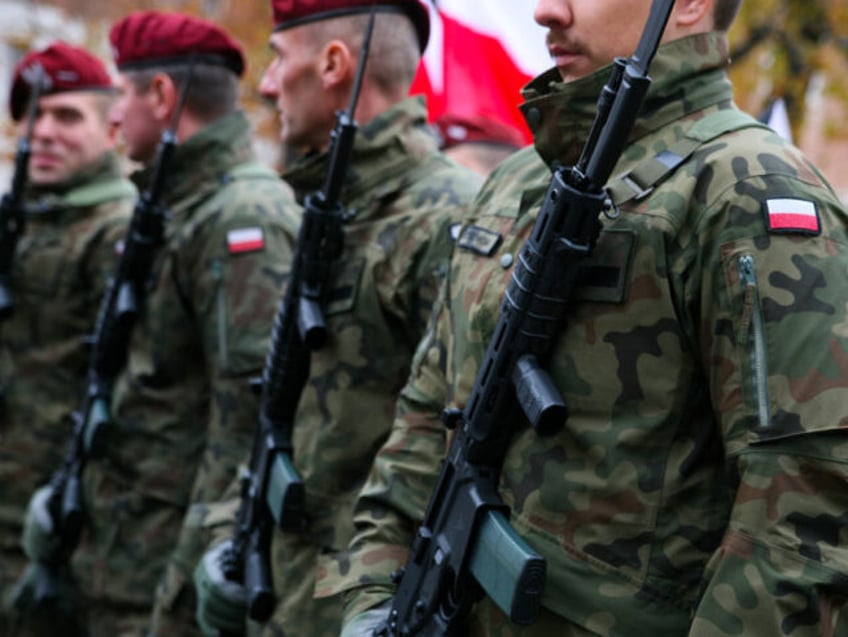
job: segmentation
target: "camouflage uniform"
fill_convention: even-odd
[[[84,339],[91,332],[107,281],[116,264],[116,247],[126,228],[136,194],[133,184],[121,178],[116,154],[108,153],[95,165],[79,174],[66,187],[30,188],[27,194],[26,228],[17,245],[13,276],[15,307],[12,317],[0,325],[0,383],[5,401],[0,427],[0,591],[5,601],[26,560],[20,546],[22,523],[31,493],[47,482],[60,463],[70,429],[70,416],[82,399],[87,361]]]
[[[142,314],[132,336],[127,367],[115,384],[112,406],[115,421],[105,456],[89,465],[84,480],[90,532],[74,556],[73,567],[90,602],[90,635],[144,635],[155,598],[156,615],[151,634],[191,635],[193,630],[193,589],[185,585],[207,539],[199,529],[204,521],[205,505],[219,500],[237,463],[248,451],[258,402],[248,380],[262,369],[276,301],[290,256],[299,218],[292,194],[275,173],[252,158],[249,124],[240,112],[219,119],[177,147],[165,182],[164,197],[170,216]],[[140,190],[149,178],[150,167],[137,178]]]
[[[545,438],[518,422],[502,469],[500,493],[511,509],[511,523],[548,561],[541,622],[523,629],[484,601],[475,630],[491,635],[841,635],[848,623],[838,612],[848,593],[848,439],[842,429],[848,422],[848,299],[846,213],[811,163],[771,131],[754,125],[703,142],[687,160],[645,197],[623,204],[619,219],[603,218],[603,231],[550,360],[551,373],[571,412],[562,432]],[[379,455],[357,508],[358,531],[349,553],[320,582],[329,590],[348,590],[348,617],[390,596],[389,572],[402,565],[417,520],[421,520],[445,436],[434,416],[447,374],[448,405],[463,406],[489,339],[514,259],[533,223],[554,162],[575,163],[608,69],[566,85],[551,71],[528,85],[524,109],[537,143],[504,163],[476,199],[469,224],[460,238],[446,286],[446,305],[423,361],[405,390],[392,436]],[[724,70],[729,55],[724,34],[708,33],[663,45],[650,72],[655,81],[616,175],[671,147],[712,112],[738,118]],[[780,231],[774,201],[814,202],[816,215]],[[461,248],[468,233],[503,238],[489,254]]]
[[[312,600],[316,570],[328,555],[346,547],[353,531],[351,512],[356,493],[363,484],[374,455],[390,430],[397,393],[405,382],[414,349],[423,333],[446,268],[452,242],[450,231],[479,187],[479,177],[442,156],[426,126],[426,112],[422,98],[410,98],[396,105],[361,128],[356,138],[342,203],[355,217],[345,225],[345,248],[336,270],[326,309],[330,341],[322,350],[312,355],[310,377],[300,400],[293,437],[293,460],[306,486],[307,527],[303,534],[277,533],[274,539],[275,588],[281,598],[269,629],[272,633],[318,637],[338,635],[341,619],[341,599]],[[327,155],[305,159],[283,176],[301,197],[320,188],[327,170]]]

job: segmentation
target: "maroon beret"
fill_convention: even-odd
[[[428,11],[419,0],[271,0],[275,32],[310,22],[357,13],[368,13],[373,5],[377,11],[401,13],[408,16],[416,29],[421,52],[425,50],[429,37],[430,28]]]
[[[489,117],[464,117],[450,114],[446,114],[438,118],[434,124],[442,140],[442,148],[448,148],[463,142],[480,142],[512,146],[517,149],[525,145],[524,137],[518,129]]]
[[[42,96],[68,91],[87,90],[107,90],[114,88],[111,79],[102,61],[84,49],[72,46],[59,40],[45,49],[31,52],[20,61],[14,71],[9,100],[9,109],[13,120],[18,121],[23,115],[32,89],[30,77],[32,71],[38,64],[43,69],[45,76],[41,91]]]
[[[146,11],[133,13],[114,24],[109,36],[116,65],[120,72],[161,67],[192,62],[222,66],[241,76],[245,70],[246,62],[242,47],[220,27],[211,22],[185,14]]]

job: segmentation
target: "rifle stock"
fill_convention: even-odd
[[[517,624],[533,623],[541,604],[546,567],[543,559],[507,524],[509,510],[497,494],[499,474],[515,422],[523,416],[540,436],[553,434],[565,424],[569,410],[544,367],[558,333],[562,329],[581,265],[591,254],[602,227],[601,214],[613,216],[604,187],[624,147],[650,83],[647,72],[673,6],[673,0],[654,0],[649,19],[636,52],[629,60],[618,59],[598,101],[596,119],[577,165],[555,170],[533,228],[520,253],[500,309],[500,313],[464,410],[446,410],[443,419],[456,433],[403,570],[397,575],[398,586],[387,620],[374,634],[395,637],[464,635],[466,617],[484,592]]]
[[[271,536],[275,527],[287,530],[303,529],[306,521],[304,509],[305,491],[303,482],[293,463],[291,437],[300,396],[309,377],[311,352],[320,350],[328,340],[328,331],[322,306],[334,263],[341,256],[344,242],[343,224],[348,217],[339,199],[350,162],[357,127],[354,117],[376,15],[372,11],[362,46],[348,111],[339,111],[331,137],[327,175],[321,189],[307,196],[287,287],[278,308],[262,378],[262,397],[248,473],[242,477],[242,491],[236,529],[230,548],[222,558],[222,569],[228,580],[244,584],[248,594],[248,617],[262,623],[270,617],[275,601],[270,565]]]

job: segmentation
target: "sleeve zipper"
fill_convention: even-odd
[[[227,330],[227,306],[223,278],[223,265],[220,260],[215,260],[212,265],[213,271],[213,276],[217,284],[216,296],[217,314],[217,330],[219,357],[219,363],[221,370],[226,370],[229,368]]]
[[[749,358],[752,391],[758,420],[758,428],[764,429],[769,427],[770,419],[768,384],[768,366],[767,362],[764,323],[761,307],[758,284],[753,256],[747,254],[741,256],[739,261],[740,279],[743,285],[745,314],[749,314],[746,342]],[[743,327],[745,322],[743,318]]]

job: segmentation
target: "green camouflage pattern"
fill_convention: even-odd
[[[299,222],[299,209],[290,190],[272,170],[257,163],[250,148],[250,128],[243,113],[233,113],[212,123],[177,147],[165,181],[164,199],[169,212],[164,243],[156,260],[145,306],[132,335],[127,366],[116,382],[112,402],[113,425],[104,457],[88,465],[84,478],[89,531],[72,562],[90,603],[92,637],[101,634],[143,635],[145,630],[103,625],[102,616],[146,615],[155,607],[150,635],[199,635],[193,620],[194,603],[190,575],[209,537],[203,528],[207,508],[222,498],[237,464],[249,451],[259,400],[248,381],[260,373],[268,345],[275,306],[290,261]],[[261,230],[265,246],[232,254],[231,232],[252,228]],[[141,191],[150,177],[151,167],[136,177]]]
[[[550,373],[571,410],[562,432],[542,438],[519,420],[502,469],[500,489],[515,528],[548,562],[542,623],[526,628],[514,627],[486,602],[471,633],[494,635],[645,635],[788,636],[845,634],[848,623],[841,610],[848,593],[848,362],[848,241],[845,212],[828,185],[799,151],[758,125],[727,133],[700,146],[690,159],[646,197],[622,205],[618,219],[603,218],[603,230],[550,359]],[[323,575],[327,590],[346,590],[348,618],[391,595],[389,573],[401,564],[432,487],[445,437],[431,410],[446,391],[449,406],[464,405],[491,334],[514,258],[533,224],[554,162],[574,163],[587,133],[606,70],[564,85],[552,71],[529,84],[523,109],[534,132],[537,147],[519,152],[494,173],[473,204],[469,226],[499,233],[503,243],[489,256],[457,248],[446,286],[446,305],[426,346],[425,364],[406,389],[389,442],[379,454],[356,509],[357,532],[348,554]],[[715,111],[735,112],[724,69],[729,58],[725,35],[711,32],[662,45],[650,72],[655,81],[615,175],[627,171],[678,141],[696,123]],[[766,200],[792,198],[815,203],[820,234],[768,230]],[[436,379],[443,369],[448,388]]]
[[[87,349],[83,340],[91,333],[106,285],[115,264],[136,194],[134,185],[120,176],[118,157],[110,152],[92,166],[75,176],[71,182],[49,188],[31,187],[26,194],[26,228],[17,245],[12,280],[16,308],[10,319],[0,324],[0,390],[5,401],[0,416],[0,593],[5,599],[26,562],[19,540],[30,495],[49,480],[53,472],[59,467],[70,430],[71,413],[79,407],[85,388]]]
[[[330,338],[327,346],[312,355],[310,377],[299,404],[293,436],[293,460],[306,486],[307,527],[303,534],[276,533],[273,558],[275,587],[280,600],[267,632],[274,634],[322,636],[338,636],[341,620],[341,598],[313,600],[316,569],[333,554],[346,548],[353,531],[351,516],[356,494],[365,481],[374,455],[390,432],[397,394],[406,381],[415,347],[423,334],[446,269],[453,242],[452,235],[480,184],[480,178],[438,152],[436,142],[426,126],[426,111],[422,97],[405,99],[359,129],[341,202],[354,217],[345,224],[345,247],[334,273],[326,309]],[[306,159],[283,175],[300,198],[320,188],[326,175],[327,155]]]

